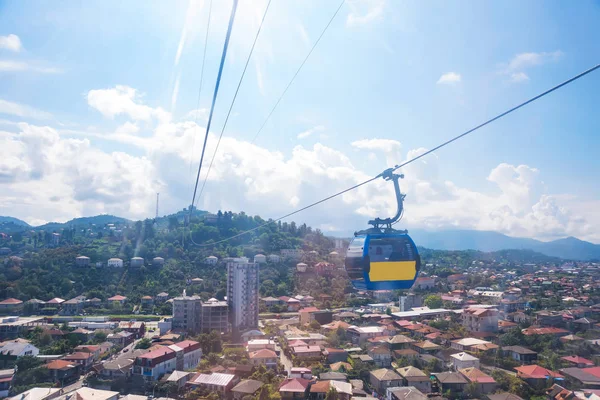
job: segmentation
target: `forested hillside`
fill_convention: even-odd
[[[308,252],[314,250],[325,257],[333,248],[333,241],[305,224],[298,226],[293,222],[273,223],[230,241],[211,246],[213,243],[264,223],[260,217],[251,217],[242,213],[220,212],[210,220],[195,215],[187,228],[183,224],[183,213],[167,217],[158,223],[148,220],[133,223],[117,220],[113,223],[100,224],[84,223],[53,231],[22,231],[0,240],[0,247],[8,247],[11,252],[0,264],[0,298],[14,297],[24,300],[32,298],[47,300],[54,297],[68,299],[82,294],[89,298],[97,297],[104,300],[116,294],[127,296],[135,304],[144,295],[154,296],[164,290],[174,297],[187,287],[187,293],[197,293],[207,298],[215,296],[222,299],[226,289],[224,265],[211,266],[205,263],[206,256],[214,255],[220,258],[246,256],[250,258],[259,253],[268,254],[276,252],[283,248],[301,248]],[[292,265],[284,263],[263,266],[260,280],[269,282],[260,289],[268,295],[284,295],[294,290],[293,276],[290,272]],[[106,268],[106,261],[112,257],[122,258],[125,262],[124,268]],[[138,269],[129,267],[129,260],[135,256],[144,257],[146,266]],[[74,259],[79,255],[89,256],[91,261],[90,267],[77,267]],[[157,256],[165,258],[164,267],[153,267],[150,261]],[[52,243],[54,232],[61,234],[58,246]],[[201,278],[203,282],[190,282],[195,278]],[[104,263],[102,267],[96,267],[96,262]]]

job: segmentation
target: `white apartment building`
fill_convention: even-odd
[[[109,267],[122,268],[123,266],[123,260],[119,258],[110,258],[107,263],[108,268]]]
[[[235,259],[227,264],[228,271],[227,290],[227,299],[230,311],[232,329],[236,334],[246,330],[258,328],[259,290],[259,265],[242,259]]]

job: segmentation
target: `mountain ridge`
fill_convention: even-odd
[[[545,255],[564,259],[588,261],[593,260],[600,260],[600,245],[585,241],[572,236],[545,242],[536,239],[513,237],[497,232],[460,229],[451,229],[435,231],[431,231],[420,229],[412,229],[409,233],[418,246],[439,250],[476,250],[484,252],[494,252],[504,250],[531,250]],[[6,216],[0,216],[0,230],[9,233],[25,229],[44,230],[57,230],[72,226],[94,224],[100,225],[110,223],[126,223],[134,221],[125,218],[107,214],[76,218],[63,223],[51,222],[38,226],[32,226],[17,218]],[[184,212],[180,211],[173,214],[164,216],[158,219],[163,220],[171,216],[182,217]],[[202,215],[208,212],[195,209],[194,214]]]

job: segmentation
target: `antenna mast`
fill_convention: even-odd
[[[156,202],[156,214],[155,219],[158,219],[159,215],[159,194],[161,193],[157,193]]]

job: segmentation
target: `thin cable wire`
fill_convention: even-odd
[[[249,54],[241,76],[236,89],[233,99],[231,103],[223,126],[214,152],[201,188],[200,192],[198,196],[198,201],[201,197],[204,189],[219,147],[222,138],[229,119],[244,77],[252,55],[264,22],[272,0],[269,1],[266,7],[261,21]]]
[[[210,0],[209,5],[209,11],[206,31],[205,36],[203,55],[202,62],[200,79],[196,111],[195,115],[194,122],[195,127],[197,127],[198,116],[200,109],[201,94],[203,85],[203,79],[205,63],[207,47],[210,25],[212,10],[212,0]],[[193,138],[193,144],[191,150],[190,162],[189,167],[189,177],[191,178],[192,169],[196,139],[196,135],[194,133]]]
[[[306,56],[280,96],[271,110],[255,135],[251,142],[253,144],[278,106],[284,96],[305,64],[312,53],[339,12],[345,1],[346,0],[342,0],[334,13],[327,24],[314,44]]]
[[[228,27],[225,40],[217,78],[207,125],[205,135],[203,146],[196,179],[193,196],[190,209],[190,219],[192,215],[200,176],[203,160],[208,139],[208,136],[213,115],[223,70],[229,42],[232,30],[238,2],[238,0],[233,0],[232,8]]]
[[[441,144],[432,149],[399,165],[392,167],[392,170],[396,170],[413,162],[419,159],[435,150],[439,149],[499,119],[551,93],[556,90],[565,86],[600,68],[600,64],[591,68],[532,98],[502,113],[467,131]],[[373,181],[381,177],[383,173],[381,173],[376,176],[358,184],[313,203],[273,220],[271,220],[254,228],[242,232],[227,238],[211,243],[202,244],[201,247],[213,246],[233,239],[254,231],[259,229],[267,225],[274,223],[320,204]]]
[[[523,107],[556,90],[561,88],[586,75],[600,68],[600,64],[595,66],[573,77],[522,103],[471,129],[437,146],[416,157],[401,164],[393,166],[393,171],[394,171],[425,156],[469,134]]]

